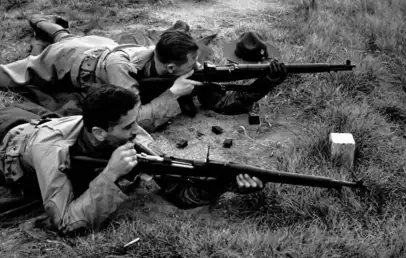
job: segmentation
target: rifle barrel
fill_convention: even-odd
[[[288,74],[289,73],[312,73],[321,72],[340,71],[349,71],[356,67],[355,66],[350,64],[342,64],[344,65],[338,64],[317,63],[313,63],[315,64],[287,64],[286,66]]]

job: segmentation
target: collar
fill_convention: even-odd
[[[113,150],[108,146],[102,144],[97,146],[95,146],[92,142],[90,138],[90,134],[83,127],[74,145],[70,147],[70,155],[74,156],[81,155],[96,158],[109,159],[111,155]]]
[[[153,52],[149,60],[145,65],[144,72],[143,71],[143,76],[144,78],[153,77],[158,77],[158,74],[156,70],[154,57],[155,53],[156,52]]]

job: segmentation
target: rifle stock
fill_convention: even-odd
[[[316,187],[341,189],[343,186],[355,188],[364,188],[363,182],[351,182],[319,176],[306,175],[272,170],[268,170],[258,167],[228,162],[210,161],[205,162],[192,160],[173,158],[175,157],[163,157],[144,154],[138,154],[138,163],[134,170],[124,177],[131,180],[141,171],[158,176],[165,175],[198,179],[201,177],[207,178],[208,177],[224,180],[235,180],[235,177],[240,174],[248,174],[256,177],[260,179],[264,182],[280,183]],[[72,162],[82,162],[94,164],[95,167],[103,167],[107,165],[107,160],[96,159],[82,156],[76,156],[72,157]]]

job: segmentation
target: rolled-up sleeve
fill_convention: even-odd
[[[164,124],[174,117],[182,113],[176,97],[169,89],[150,102],[141,106],[139,112],[137,123],[149,132],[153,132],[158,127]],[[115,62],[106,66],[107,77],[110,84],[132,90],[135,94],[139,95],[138,82],[129,74],[132,73],[137,74],[137,70],[133,66],[124,56],[120,56],[113,59]]]
[[[62,233],[67,234],[74,232],[79,229],[96,228],[102,225],[106,220],[118,207],[122,203],[128,198],[112,180],[106,177],[104,173],[99,174],[94,180],[90,182],[89,187],[81,196],[74,196],[72,183],[65,173],[68,165],[66,161],[68,156],[68,149],[55,145],[42,145],[33,145],[33,157],[34,167],[37,175],[45,210],[55,228]],[[80,171],[80,173],[86,173],[86,171]]]

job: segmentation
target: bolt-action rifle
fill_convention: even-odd
[[[178,177],[183,177],[196,180],[203,177],[207,180],[209,178],[224,180],[235,180],[235,177],[240,174],[248,174],[256,177],[265,182],[281,183],[295,185],[340,189],[344,186],[355,188],[364,188],[362,181],[355,182],[351,182],[320,176],[307,175],[273,170],[268,170],[258,167],[230,162],[225,162],[208,160],[209,152],[207,154],[206,161],[200,161],[153,155],[155,152],[151,151],[147,148],[143,148],[150,154],[143,153],[137,155],[138,163],[131,173],[124,177],[132,181],[140,172],[145,173],[159,177],[163,175]],[[92,158],[83,156],[72,156],[71,161],[81,167],[80,163],[88,167],[89,163],[93,167],[105,167],[109,161],[105,160]]]
[[[262,78],[268,75],[269,69],[269,64],[230,64],[223,66],[217,66],[206,62],[201,70],[196,70],[188,79],[202,82],[206,85],[202,86],[207,88],[207,90],[216,89],[227,91],[237,91],[252,92],[253,90],[249,85],[229,84],[224,84],[222,83],[251,79]],[[176,78],[172,77],[139,78],[134,74],[130,74],[138,80],[141,100],[142,104],[146,104],[161,94],[172,86]],[[285,64],[288,74],[309,73],[313,73],[345,71],[349,71],[354,69],[356,65],[352,65],[350,60],[347,60],[345,64],[310,63],[298,64]],[[188,114],[193,117],[196,109],[194,106],[193,100],[191,96],[184,96],[178,99],[182,110],[191,110],[192,111]],[[185,109],[181,107],[186,105]]]

